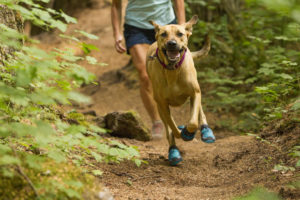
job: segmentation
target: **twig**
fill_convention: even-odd
[[[34,185],[31,180],[23,171],[20,165],[17,165],[17,170],[26,180],[34,192],[37,198],[38,196],[39,198],[39,195]]]
[[[35,187],[30,178],[26,175],[22,169],[22,167],[18,164],[16,164],[17,168],[17,172],[22,176],[23,176],[30,186],[34,192],[36,197],[37,197],[38,199],[39,195]],[[15,149],[16,148],[12,148],[13,150],[13,154],[14,152],[15,157],[18,157],[16,152]]]

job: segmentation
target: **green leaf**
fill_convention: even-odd
[[[133,184],[131,180],[128,179],[126,183],[130,186],[132,186],[132,184]]]
[[[126,149],[131,156],[134,157],[139,157],[140,156],[139,152],[138,147],[134,146],[130,146],[130,147]]]
[[[86,56],[86,60],[87,60],[89,64],[96,65],[98,62],[96,58],[90,56]]]
[[[88,54],[93,50],[99,51],[99,48],[98,48],[94,45],[91,44],[81,43],[82,49],[86,55],[87,54]]]
[[[66,132],[69,134],[75,134],[73,135],[80,133],[84,133],[88,130],[87,129],[85,126],[77,125],[72,125],[70,126],[66,129]]]
[[[83,187],[84,186],[82,182],[73,180],[67,180],[69,181],[65,181],[64,183],[71,187],[75,187],[73,188],[79,189]]]
[[[67,189],[62,190],[66,193],[69,198],[74,198],[81,199],[81,195],[76,191],[72,189],[69,188]]]
[[[75,32],[79,33],[88,38],[93,40],[97,40],[100,38],[98,36],[91,34],[81,30],[75,30]]]
[[[71,23],[72,23],[76,24],[77,22],[76,18],[71,17],[67,15],[63,12],[61,10],[61,13],[60,13],[63,18],[65,19],[68,24]]]
[[[62,38],[68,39],[76,42],[79,42],[80,40],[73,36],[71,36],[63,34],[58,35]]]
[[[65,32],[67,28],[67,25],[61,21],[59,20],[53,20],[53,19],[49,21],[50,23],[52,28],[58,28],[60,31]]]
[[[276,75],[284,79],[287,79],[292,80],[293,78],[293,77],[287,74],[283,73]]]
[[[89,125],[90,132],[91,131],[97,133],[106,133],[109,131],[106,129],[102,128],[98,126],[93,125]]]
[[[109,153],[109,155],[117,157],[123,159],[123,158],[127,158],[131,157],[131,156],[129,152],[122,149],[116,148],[110,148]]]
[[[48,153],[48,157],[52,158],[52,159],[58,163],[65,162],[66,160],[66,159],[63,153],[60,151],[56,149],[52,150],[51,149]]]
[[[106,144],[102,143],[98,143],[96,147],[97,147],[98,151],[102,153],[107,154],[109,153],[109,146]]]
[[[34,8],[33,9],[32,7],[31,12],[42,20],[45,21],[50,21],[52,18],[50,14],[46,11],[40,9]]]
[[[42,167],[40,163],[43,159],[40,158],[40,156],[28,154],[26,156],[25,162],[26,160],[26,163],[29,167],[30,168],[38,170],[40,170]]]
[[[97,153],[92,151],[91,154],[95,159],[97,162],[101,162],[102,160],[102,156]]]
[[[0,155],[2,155],[2,154],[11,152],[12,150],[9,146],[1,144],[0,145]]]
[[[300,110],[300,100],[296,100],[293,104],[292,106],[292,110],[296,110],[294,111],[299,110]]]
[[[299,159],[296,164],[296,167],[300,167],[300,159]]]
[[[96,176],[102,176],[103,172],[99,170],[92,170],[92,173]]]
[[[138,159],[134,159],[135,164],[139,167],[140,167],[140,166],[142,162],[142,161]]]
[[[0,157],[0,166],[3,165],[11,165],[18,164],[18,166],[21,162],[19,159],[19,158],[13,156],[7,155],[3,155],[5,156]]]
[[[295,171],[295,168],[293,167],[285,166],[278,164],[274,166],[274,170],[277,171],[281,171],[285,172],[290,171]]]
[[[13,177],[15,174],[15,170],[3,167],[0,169],[1,170],[0,174],[1,174],[5,177],[9,178],[13,178]]]

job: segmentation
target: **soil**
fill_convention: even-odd
[[[135,145],[139,147],[142,159],[146,160],[149,164],[143,164],[139,167],[128,160],[119,164],[97,164],[104,173],[100,179],[103,183],[112,193],[116,200],[133,199],[148,199],[155,200],[160,199],[219,200],[230,199],[248,192],[257,186],[263,186],[271,190],[279,192],[287,199],[300,199],[298,191],[287,190],[285,185],[296,179],[297,170],[283,173],[273,170],[274,165],[289,160],[292,164],[294,161],[280,150],[281,147],[272,146],[267,143],[250,136],[237,136],[233,133],[218,131],[216,135],[217,141],[213,144],[204,144],[199,138],[199,132],[192,142],[177,141],[177,145],[181,151],[184,160],[179,166],[169,167],[167,158],[168,145],[166,139],[156,141],[142,142],[136,140],[113,138],[129,145]],[[150,121],[140,99],[138,83],[135,71],[130,65],[124,68],[130,61],[130,56],[123,54],[119,54],[115,51],[110,20],[110,5],[105,1],[98,0],[98,4],[92,8],[87,8],[77,13],[78,24],[70,26],[69,32],[75,29],[79,29],[100,36],[98,41],[85,41],[96,45],[100,50],[91,54],[107,66],[92,66],[84,63],[85,68],[97,75],[98,85],[90,85],[80,89],[93,100],[90,105],[76,107],[81,111],[87,111],[94,110],[98,115],[102,116],[110,112],[126,110],[134,110],[138,112],[146,124],[150,126]],[[45,48],[50,47],[69,47],[64,43],[57,39],[57,35],[53,34],[43,34],[39,36]],[[187,103],[181,107],[171,110],[176,121],[184,124],[189,114]],[[207,118],[213,129],[214,123],[218,118],[206,111]],[[287,134],[299,135],[299,128],[293,131],[289,130]],[[75,49],[78,54],[83,53],[75,47],[70,47]],[[294,139],[299,141],[299,137]]]

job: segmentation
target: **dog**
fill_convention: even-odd
[[[206,118],[201,105],[201,92],[199,84],[197,80],[197,73],[195,68],[193,59],[200,58],[207,55],[210,49],[210,41],[209,37],[206,37],[206,43],[200,51],[191,53],[187,46],[189,38],[192,34],[193,25],[197,23],[198,19],[198,16],[193,16],[187,23],[180,25],[171,24],[169,25],[161,26],[152,21],[149,22],[154,26],[156,42],[151,45],[147,53],[146,65],[149,78],[152,84],[153,94],[161,118],[165,126],[166,136],[169,143],[169,153],[168,158],[171,165],[176,165],[183,160],[182,159],[180,152],[175,142],[175,138],[181,138],[186,141],[192,141],[199,127],[199,114],[201,121],[201,140],[208,143],[213,143],[215,140],[212,130],[208,127]],[[190,118],[186,126],[177,126],[170,113],[170,106],[179,106],[185,103],[190,97]]]

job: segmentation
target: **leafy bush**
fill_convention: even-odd
[[[39,197],[43,199],[52,199],[58,196],[62,199],[69,198],[79,198],[84,191],[91,186],[86,184],[87,172],[97,176],[102,173],[95,168],[94,162],[118,162],[124,159],[130,159],[140,166],[139,153],[136,146],[129,147],[118,142],[102,138],[98,134],[106,131],[86,121],[84,116],[80,117],[81,123],[75,124],[69,124],[67,119],[78,115],[65,115],[57,110],[61,104],[69,104],[73,102],[84,103],[90,100],[74,90],[84,83],[89,83],[93,81],[94,75],[88,72],[76,62],[85,60],[91,64],[99,64],[95,58],[87,55],[90,51],[98,48],[90,44],[86,44],[74,36],[60,35],[63,37],[80,45],[86,54],[82,56],[75,56],[71,51],[58,49],[47,52],[38,47],[38,42],[1,23],[0,28],[0,49],[13,48],[14,52],[10,55],[6,55],[7,59],[2,61],[0,77],[0,176],[2,180],[0,184],[1,198],[8,199],[16,198],[21,192],[12,192],[16,185],[26,185],[32,189],[30,193],[24,192],[25,198]],[[0,0],[0,5],[4,5],[8,8],[17,12],[25,19],[30,21],[46,30],[56,28],[63,32],[67,29],[67,23],[76,23],[76,19],[66,15],[61,11],[56,11],[50,8],[45,8],[31,0]],[[78,31],[74,34],[80,34],[93,39],[98,38],[83,31]],[[73,166],[89,166],[89,172]],[[49,0],[39,0],[44,3]],[[79,176],[81,172],[86,175]],[[49,176],[55,179],[50,180]],[[22,44],[25,39],[26,43]]]
[[[300,90],[299,79],[300,69],[299,64],[300,60],[299,45],[299,5],[298,1],[286,0],[271,1],[267,0],[223,1],[216,0],[210,1],[186,1],[189,15],[198,14],[202,19],[195,28],[191,41],[192,49],[200,49],[203,36],[209,32],[211,33],[212,41],[212,49],[209,57],[201,62],[198,68],[198,74],[200,82],[204,91],[204,102],[209,109],[221,115],[233,115],[238,116],[236,120],[229,119],[227,122],[227,127],[240,132],[259,130],[262,124],[266,120],[281,118],[284,113],[289,112],[299,113],[299,100]]]

